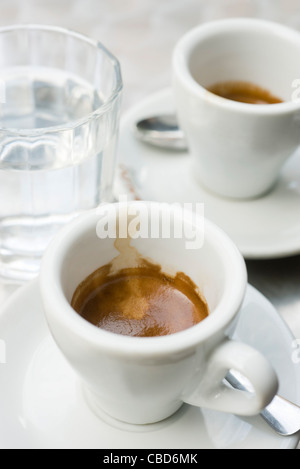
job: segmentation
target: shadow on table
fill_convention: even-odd
[[[300,255],[281,259],[261,260],[247,260],[248,278],[249,283],[253,286],[269,299],[286,320],[288,323],[297,322],[297,329],[300,328]]]

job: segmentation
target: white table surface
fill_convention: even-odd
[[[300,0],[124,0],[0,0],[0,26],[22,23],[40,23],[56,25],[76,30],[100,41],[117,56],[121,64],[124,84],[123,113],[141,99],[151,93],[169,85],[171,76],[171,54],[176,41],[189,29],[200,23],[219,18],[240,16],[249,17],[257,17],[277,21],[290,26],[300,31]],[[300,256],[285,259],[262,261],[248,261],[249,282],[266,296],[273,303],[292,330],[296,338],[300,338]],[[0,283],[0,301],[2,302],[12,294],[18,286]]]

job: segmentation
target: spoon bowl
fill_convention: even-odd
[[[187,144],[183,132],[180,128],[175,114],[164,114],[164,115],[148,117],[140,120],[135,124],[134,129],[135,136],[140,140],[144,142],[158,147],[172,150],[183,151],[187,151]]]

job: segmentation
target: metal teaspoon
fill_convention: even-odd
[[[272,401],[260,414],[261,416],[270,426],[274,430],[279,434],[283,436],[290,436],[300,431],[300,407],[297,405],[285,399],[280,396],[276,395]],[[232,371],[227,374],[225,379],[236,389],[244,391],[248,389],[246,382],[243,382],[242,376]]]
[[[135,134],[138,139],[155,146],[162,148],[177,150],[181,150],[182,151],[187,149],[187,144],[183,132],[179,127],[176,116],[175,114],[163,114],[165,115],[154,116],[140,120],[136,123],[134,128]]]

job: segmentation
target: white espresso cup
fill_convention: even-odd
[[[221,196],[230,198],[247,199],[261,196],[274,187],[284,164],[300,145],[300,103],[299,99],[300,75],[300,33],[276,23],[253,19],[236,18],[221,20],[201,25],[185,34],[175,46],[173,57],[173,86],[175,103],[179,121],[187,140],[193,163],[193,174],[204,187]],[[252,104],[238,102],[223,98],[207,91],[212,85],[229,81],[248,82],[266,90],[284,102],[276,104]]]
[[[247,275],[244,260],[232,241],[217,227],[198,215],[191,215],[175,205],[138,202],[123,203],[105,205],[78,218],[62,229],[50,245],[42,261],[40,277],[40,287],[45,315],[55,341],[81,380],[86,398],[91,408],[100,415],[107,414],[115,419],[132,424],[147,424],[160,421],[172,415],[185,403],[226,412],[244,415],[258,414],[273,398],[278,388],[277,377],[271,365],[262,354],[248,345],[230,340],[227,336],[229,328],[233,326],[242,305],[247,285]],[[210,311],[209,316],[198,324],[180,332],[158,337],[130,337],[100,329],[75,312],[70,304],[75,289],[87,276],[119,255],[113,236],[107,236],[110,226],[125,226],[134,214],[142,223],[147,223],[150,235],[154,228],[168,220],[170,224],[170,236],[136,236],[129,242],[145,258],[160,266],[168,275],[183,272],[191,278],[207,301]],[[254,395],[230,388],[222,380],[230,369],[237,370],[249,380],[254,390]],[[185,233],[190,233],[189,239],[173,234],[181,224]],[[202,242],[191,244],[192,237]]]

